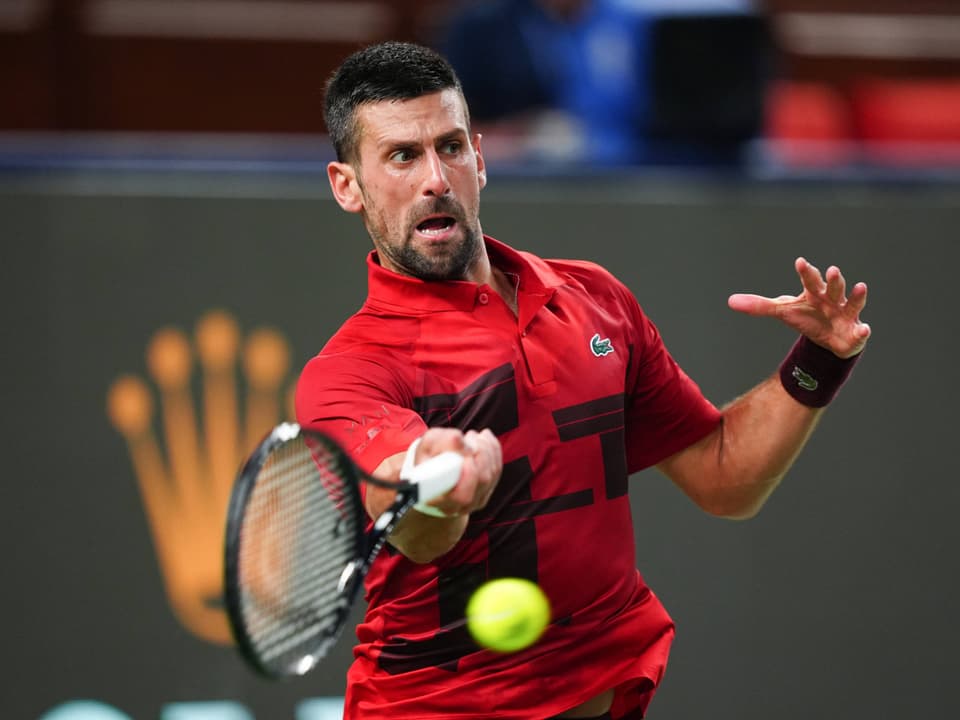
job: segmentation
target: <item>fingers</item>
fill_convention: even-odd
[[[833,299],[835,303],[841,300],[845,291],[845,280],[837,267],[831,266],[827,272],[828,280],[825,281],[819,270],[804,258],[800,257],[795,260],[795,268],[801,280],[805,293],[813,297],[820,297],[825,294]],[[728,306],[733,310],[754,316],[779,316],[787,305],[798,303],[803,300],[803,295],[795,297],[784,295],[775,298],[771,298],[749,293],[735,293],[728,298]]]
[[[795,322],[789,324],[822,346],[829,349],[840,357],[849,357],[861,351],[871,333],[871,326],[860,321],[859,316],[867,302],[867,285],[859,281],[852,287],[848,298],[846,281],[840,269],[835,265],[829,266],[822,278],[815,267],[803,258],[798,258],[795,265],[804,287],[803,301],[808,310],[794,317]]]
[[[867,298],[867,287],[865,283],[859,282],[853,287],[847,302],[847,310],[853,319],[855,323],[853,332],[858,341],[857,346],[859,351],[863,348],[872,331],[871,327],[866,323],[859,320],[859,316],[866,304]]]
[[[846,293],[846,282],[839,268],[835,266],[830,266],[825,273],[826,283],[826,294],[829,299],[836,304],[840,304],[844,302]]]
[[[502,449],[498,439],[488,428],[478,432],[470,429],[465,435],[465,445],[474,456],[475,461],[482,470],[498,476],[502,470]]]
[[[862,282],[855,284],[847,297],[846,281],[840,269],[834,265],[829,266],[822,278],[817,268],[801,257],[797,259],[795,266],[805,289],[816,296],[824,296],[834,304],[845,306],[848,312],[855,317],[866,306],[867,286]]]
[[[825,273],[825,284],[820,283],[821,290],[819,294],[828,299],[832,304],[841,308],[845,315],[857,322],[860,313],[865,307],[867,299],[867,287],[865,283],[861,282],[856,283],[851,289],[848,297],[845,277],[837,266],[831,265]],[[814,276],[810,273],[804,281],[805,288],[810,289],[808,283],[816,283]],[[801,258],[798,261],[798,270],[802,260],[809,269],[816,270],[811,265]],[[864,332],[861,327],[857,333],[859,335]],[[869,330],[866,330],[865,338],[869,335]]]
[[[423,435],[414,460],[418,464],[428,458],[449,450],[463,453],[466,449],[464,435],[459,429],[442,427],[444,428],[429,428]]]
[[[803,286],[806,290],[815,295],[821,295],[826,289],[826,284],[823,279],[819,270],[804,258],[800,257],[795,260],[795,268],[801,280]]]
[[[858,282],[851,290],[847,303],[848,310],[856,317],[865,307],[867,299],[867,285],[862,282]]]
[[[464,455],[463,469],[456,485],[446,494],[430,503],[451,516],[467,514],[486,506],[499,480],[502,470],[502,449],[499,441],[489,429],[481,431],[470,430],[464,433],[455,428],[430,428],[422,437],[416,456],[417,463],[447,450],[454,450]]]
[[[855,321],[854,333],[859,341],[859,348],[862,349],[863,345],[870,336],[872,331],[868,323],[859,321],[859,316],[866,304],[868,291],[866,283],[858,282],[851,290],[850,295],[847,301],[847,310]]]
[[[469,430],[465,436],[465,444],[468,450],[460,483],[450,492],[451,500],[456,500],[462,505],[461,512],[472,512],[486,506],[499,480],[502,470],[502,450],[499,441],[488,428],[480,432]]]
[[[804,289],[798,296],[783,295],[771,298],[753,294],[737,293],[728,297],[728,305],[733,310],[755,316],[773,317],[841,357],[847,357],[862,350],[871,333],[870,326],[860,321],[860,315],[866,304],[868,287],[860,281],[848,289],[846,279],[838,266],[830,265],[822,275],[818,268],[801,256],[795,260],[795,268]]]

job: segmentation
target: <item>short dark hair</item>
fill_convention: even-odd
[[[356,109],[364,104],[390,100],[406,100],[453,88],[463,96],[461,84],[453,68],[448,61],[432,49],[412,43],[390,41],[366,47],[349,56],[332,75],[326,84],[324,113],[327,130],[339,161],[346,162],[353,160],[357,142]]]

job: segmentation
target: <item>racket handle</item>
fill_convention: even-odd
[[[414,506],[419,512],[439,517],[446,517],[446,514],[437,508],[426,504],[431,500],[442,495],[455,486],[460,477],[464,456],[454,451],[447,451],[414,465],[413,461],[419,442],[419,438],[410,445],[401,470],[400,479],[416,484],[418,491],[418,502]]]
[[[427,502],[445,493],[456,485],[460,475],[464,457],[455,451],[447,451],[428,459],[413,468],[410,481],[418,485],[420,503]]]

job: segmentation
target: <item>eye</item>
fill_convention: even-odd
[[[452,140],[443,144],[441,147],[442,152],[451,155],[455,155],[459,153],[462,149],[462,145],[461,141],[457,140]]]
[[[389,160],[392,162],[401,163],[406,163],[411,161],[414,157],[413,152],[409,149],[398,149],[389,156]]]

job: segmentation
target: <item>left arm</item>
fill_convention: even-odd
[[[659,463],[657,467],[681,488],[692,500],[709,513],[730,518],[746,518],[755,515],[789,469],[810,436],[824,410],[796,399],[797,393],[788,393],[777,373],[722,409],[723,417],[717,429],[699,441]],[[772,298],[743,294],[732,295],[728,303],[732,309],[756,316],[775,317],[836,357],[836,364],[860,354],[870,335],[870,328],[858,318],[866,302],[867,287],[862,282],[855,285],[847,298],[845,281],[839,269],[831,266],[823,278],[818,269],[800,257],[795,264],[803,286],[801,295]],[[820,381],[826,385],[832,378],[826,377]]]

